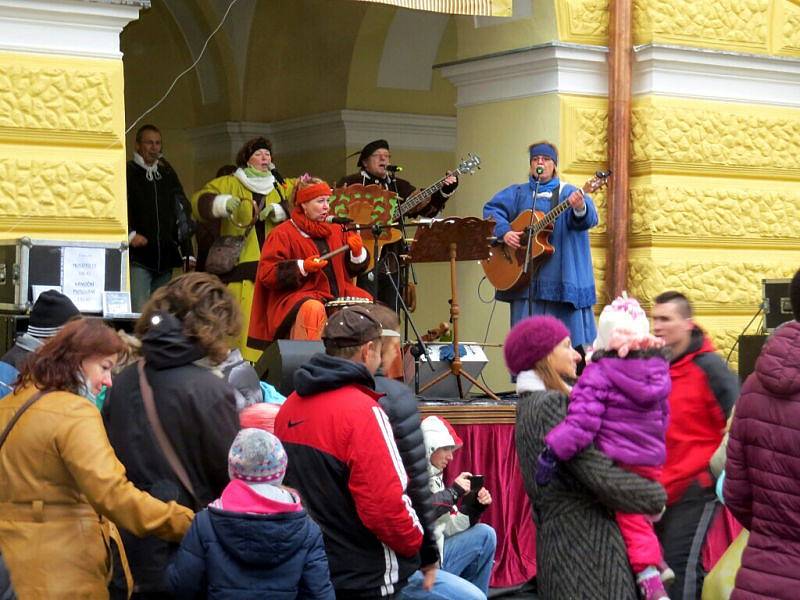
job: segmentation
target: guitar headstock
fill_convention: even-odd
[[[474,174],[477,169],[480,169],[481,160],[479,156],[469,153],[467,159],[462,160],[458,166],[455,171],[462,174]]]
[[[597,171],[593,177],[586,181],[582,188],[583,193],[593,193],[607,184],[612,172],[610,171]]]

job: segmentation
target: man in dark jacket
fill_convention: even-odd
[[[193,273],[178,277],[156,293],[136,327],[142,338],[141,352],[145,361],[144,373],[153,393],[157,416],[180,462],[188,475],[193,491],[186,488],[165,457],[146,415],[139,380],[138,363],[127,366],[115,379],[103,409],[109,439],[130,480],[139,488],[162,500],[174,500],[198,512],[219,496],[229,481],[227,466],[228,451],[239,427],[233,388],[214,370],[214,358],[227,346],[225,333],[241,322],[229,316],[235,314],[235,301],[217,277],[204,273]],[[140,539],[123,531],[123,540],[136,586],[134,598],[160,598],[169,589],[165,577],[165,569],[177,547],[151,537]]]
[[[387,140],[379,139],[371,142],[364,146],[359,155],[358,162],[359,172],[351,174],[339,180],[336,185],[337,188],[356,184],[369,185],[376,185],[397,194],[401,200],[406,200],[418,190],[409,181],[396,177],[395,170],[390,170],[391,153]],[[402,242],[384,246],[380,262],[375,270],[380,273],[376,298],[385,304],[398,310],[395,291],[386,274],[397,267],[395,261],[391,261],[384,267],[386,256],[391,253],[400,255]],[[456,191],[458,180],[455,175],[448,175],[444,180],[444,186],[432,195],[429,201],[403,215],[403,217],[435,217],[443,208],[448,198]],[[359,277],[358,285],[372,293],[375,285],[371,283],[374,275],[370,273]]]
[[[186,211],[189,205],[176,172],[161,156],[162,142],[160,130],[152,125],[144,125],[136,133],[136,151],[132,159],[127,164],[127,198],[131,272],[131,295],[132,309],[138,313],[151,294],[171,279],[173,269],[182,265],[184,258],[193,261],[190,235],[184,230],[179,237],[178,220],[188,223],[192,213]],[[181,209],[185,214],[179,215]]]
[[[670,418],[666,434],[666,460],[661,479],[668,495],[666,512],[655,528],[664,549],[665,562],[674,570],[676,577],[670,591],[670,598],[692,600],[700,597],[705,574],[701,556],[707,532],[717,508],[713,477],[708,464],[722,440],[727,420],[739,393],[738,379],[716,352],[710,340],[693,321],[692,307],[685,295],[675,291],[667,291],[656,297],[652,313],[655,335],[663,339],[671,352],[670,373],[672,388],[669,398]]]
[[[363,306],[342,309],[329,320],[322,334],[327,354],[316,354],[294,373],[295,390],[280,409],[275,421],[275,433],[282,441],[290,459],[285,483],[299,490],[307,510],[322,530],[333,583],[338,598],[392,598],[419,566],[418,552],[423,538],[422,527],[406,493],[407,477],[387,416],[379,405],[373,377],[381,362],[381,326]]]
[[[425,585],[431,584],[440,559],[434,528],[436,518],[429,481],[427,458],[417,400],[409,386],[399,381],[388,378],[384,374],[390,372],[396,361],[401,360],[400,327],[399,318],[395,312],[383,305],[369,305],[369,312],[382,325],[381,366],[374,378],[376,391],[384,394],[378,401],[391,423],[393,434],[409,479],[407,493],[423,527],[424,538],[420,553],[420,568],[426,575]]]

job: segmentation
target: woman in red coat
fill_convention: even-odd
[[[276,227],[268,237],[262,251],[256,278],[256,285],[249,331],[248,345],[254,348],[262,348],[275,339],[319,340],[326,320],[325,302],[338,297],[360,297],[371,299],[370,295],[352,282],[352,278],[366,269],[369,263],[367,251],[358,233],[344,231],[341,226],[327,223],[331,190],[327,183],[317,178],[301,178],[295,189],[294,208],[290,219]],[[320,255],[347,245],[349,250],[325,260],[319,260]]]

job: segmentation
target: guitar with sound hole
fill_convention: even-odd
[[[531,209],[523,211],[510,224],[512,231],[521,231],[525,233],[520,239],[520,248],[514,249],[499,240],[491,246],[489,258],[482,260],[481,264],[488,280],[499,291],[515,291],[525,287],[530,283],[532,274],[536,269],[537,264],[549,258],[556,250],[550,243],[549,239],[556,219],[571,206],[566,199],[546,213],[539,211],[533,211],[533,219],[531,219]],[[592,193],[606,185],[611,173],[599,171],[580,188],[585,193]],[[533,267],[524,273],[528,236],[533,236],[531,251]]]

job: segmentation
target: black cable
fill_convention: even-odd
[[[760,303],[757,311],[750,320],[736,339],[727,356],[725,361],[726,365],[728,365],[733,352],[737,348],[740,339],[745,333],[756,319],[762,312],[764,308],[763,303]]]

